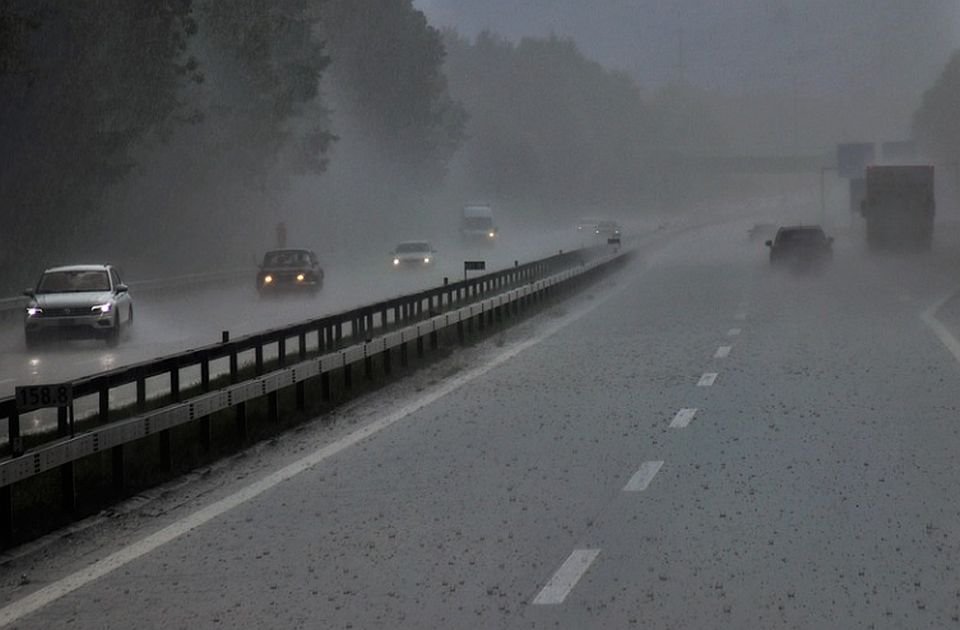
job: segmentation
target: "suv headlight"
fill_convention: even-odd
[[[36,306],[31,306],[26,308],[26,313],[28,317],[36,317],[42,315],[43,311],[40,307]]]
[[[108,303],[100,304],[92,307],[91,311],[96,313],[105,314],[110,312],[112,308],[112,303]]]

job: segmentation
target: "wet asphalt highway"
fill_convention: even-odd
[[[744,225],[688,232],[640,255],[628,269],[516,330],[465,352],[341,412],[332,428],[311,428],[221,467],[204,479],[7,564],[0,575],[5,618],[19,627],[318,628],[937,628],[960,626],[960,523],[956,488],[960,485],[960,365],[920,316],[960,281],[951,247],[926,258],[876,260],[863,255],[853,238],[838,240],[834,265],[821,274],[776,273],[767,268],[762,247],[746,242]],[[355,443],[351,431],[373,427]]]

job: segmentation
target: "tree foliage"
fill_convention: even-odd
[[[319,85],[322,74],[331,61],[316,33],[317,19],[308,0],[240,0],[228,3],[210,0],[197,11],[201,13],[201,33],[207,45],[207,53],[218,69],[217,90],[211,96],[208,106],[210,116],[228,120],[236,130],[232,142],[224,143],[232,163],[240,168],[241,175],[267,185],[267,181],[291,173],[321,173],[326,167],[326,151],[336,137],[328,128],[327,112],[319,98]]]
[[[95,210],[105,191],[132,168],[131,149],[140,138],[163,129],[180,107],[176,90],[191,80],[200,80],[195,60],[187,54],[187,41],[196,29],[190,0],[168,0],[160,4],[151,0],[54,0],[18,3],[6,1],[0,7],[0,138],[4,138],[0,172],[0,205],[3,209],[3,255],[14,257],[26,250],[32,252],[53,237],[70,234],[79,240],[96,228]]]
[[[451,98],[443,70],[445,50],[440,32],[428,24],[424,15],[413,7],[411,0],[324,0],[319,8],[321,36],[327,41],[333,61],[330,70],[331,88],[340,96],[340,104],[356,122],[355,127],[385,160],[395,163],[422,186],[436,184],[445,172],[447,163],[462,141],[466,114],[462,106]]]
[[[668,146],[674,148],[682,138],[686,144],[709,143],[715,141],[708,115],[686,107],[691,99],[679,88],[646,100],[639,87],[625,74],[609,70],[584,56],[573,41],[561,37],[526,38],[515,44],[484,31],[472,42],[450,31],[444,33],[449,55],[447,70],[454,96],[465,103],[471,116],[467,131],[469,139],[462,155],[465,180],[476,189],[474,194],[491,198],[535,198],[549,204],[612,203],[634,200],[651,185],[647,164]]]

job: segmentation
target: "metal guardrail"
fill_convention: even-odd
[[[199,287],[216,283],[241,281],[253,278],[255,272],[250,269],[235,270],[186,275],[129,282],[128,286],[135,292],[143,292],[148,293]],[[0,321],[8,320],[22,316],[23,310],[27,306],[28,298],[24,297],[12,297],[0,299]]]
[[[439,332],[455,327],[461,340],[475,321],[480,329],[549,294],[553,288],[624,256],[603,247],[558,254],[545,259],[333,315],[224,342],[72,381],[74,398],[97,394],[100,407],[95,428],[74,437],[67,437],[66,410],[60,410],[59,434],[52,441],[0,462],[0,540],[8,542],[12,535],[12,485],[58,468],[72,479],[74,461],[100,452],[113,451],[114,483],[123,484],[124,445],[158,433],[165,438],[168,459],[170,428],[193,422],[201,422],[201,439],[209,450],[211,414],[234,407],[242,435],[245,431],[246,402],[266,396],[269,418],[276,419],[279,413],[279,390],[296,386],[297,409],[304,409],[305,381],[319,377],[324,400],[329,400],[330,374],[341,369],[348,388],[353,365],[364,361],[368,375],[373,357],[381,356],[388,370],[391,350],[401,348],[401,364],[406,362],[407,343],[416,343],[418,354],[422,354],[425,340],[437,348]],[[110,422],[110,390],[132,384],[136,386],[135,416]],[[14,398],[0,399],[0,418],[6,418],[10,445],[20,444],[20,420]],[[170,403],[149,410],[145,384],[147,378],[168,375],[169,391],[163,394]],[[180,370],[200,365],[200,394],[181,401]],[[226,358],[229,362],[229,385],[212,391],[210,362]],[[241,381],[240,353],[254,351],[253,376]],[[276,346],[276,369],[265,372],[264,347]],[[308,334],[316,340],[317,356],[308,356]],[[297,347],[295,358],[287,354],[287,342],[294,339]]]

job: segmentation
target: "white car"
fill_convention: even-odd
[[[116,269],[110,265],[77,265],[46,269],[35,287],[23,293],[30,298],[24,317],[25,342],[28,347],[34,347],[45,333],[54,333],[75,336],[104,338],[111,345],[118,343],[122,329],[133,322],[133,303],[127,286],[123,284]]]
[[[409,241],[400,243],[391,254],[393,267],[395,268],[404,267],[424,267],[434,264],[436,253],[428,241]]]

